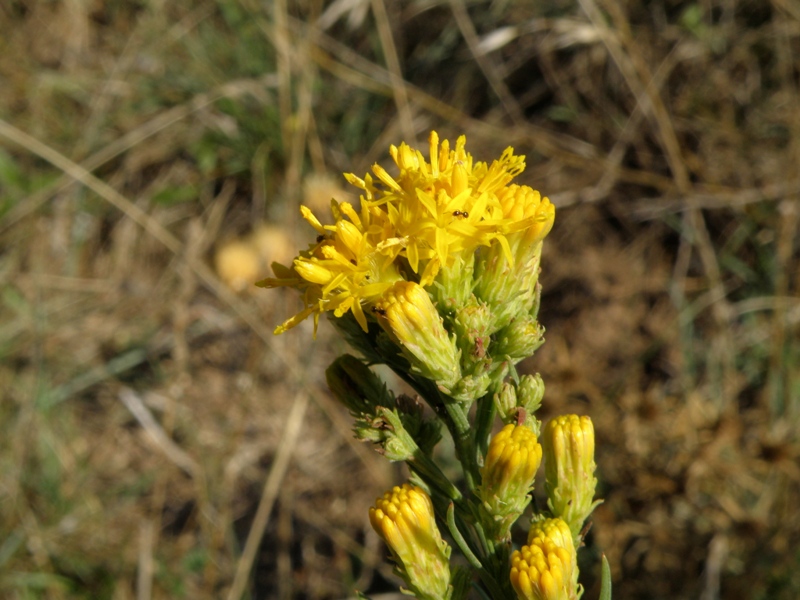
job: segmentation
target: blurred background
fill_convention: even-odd
[[[607,553],[618,599],[800,599],[800,201],[800,4],[795,0],[273,0],[4,0],[0,5],[0,598],[227,598],[334,599],[350,597],[356,588],[382,598],[399,586],[367,519],[367,507],[404,472],[351,438],[349,416],[326,392],[323,369],[345,348],[324,321],[314,342],[310,323],[276,338],[271,330],[300,306],[295,293],[253,288],[274,259],[285,263],[315,235],[299,217],[300,202],[325,218],[330,199],[358,201],[340,173],[364,175],[375,161],[387,165],[389,143],[426,146],[430,129],[451,140],[464,132],[476,160],[492,160],[509,144],[529,159],[520,180],[549,196],[557,207],[556,226],[544,245],[542,318],[548,341],[521,370],[541,373],[547,386],[542,418],[571,411],[592,416],[596,426],[600,505],[581,560],[586,599],[596,598],[600,552]]]

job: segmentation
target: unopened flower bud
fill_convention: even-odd
[[[522,314],[496,333],[496,340],[492,347],[493,356],[508,358],[515,364],[520,361],[533,355],[536,350],[544,343],[544,329],[535,318],[527,314]]]
[[[492,361],[489,355],[489,346],[491,342],[491,334],[495,332],[491,329],[492,316],[488,306],[473,302],[458,309],[453,320],[453,330],[456,335],[457,342],[461,351],[461,361],[462,371],[465,375],[470,374],[479,374],[485,371],[485,364]]]
[[[544,382],[539,374],[532,375],[528,374],[521,376],[516,390],[517,402],[519,409],[525,413],[524,422],[539,435],[540,422],[532,415],[540,408],[545,390]]]
[[[569,525],[574,541],[578,542],[583,523],[600,501],[593,502],[597,480],[594,476],[596,466],[594,460],[594,432],[591,420],[588,416],[564,415],[553,419],[545,426],[543,443],[545,460],[546,488],[549,508],[555,516],[561,517]]]
[[[530,501],[529,493],[532,488],[535,475],[541,461],[542,449],[534,432],[523,425],[508,424],[494,436],[490,443],[483,468],[481,470],[482,481],[479,492],[484,507],[495,523],[494,531],[496,539],[503,539],[507,537],[511,527]]]
[[[539,409],[544,393],[544,384],[539,374],[533,375],[526,374],[519,378],[519,382],[507,381],[503,382],[500,391],[494,395],[494,402],[496,410],[504,423],[524,425],[530,429],[538,436],[540,432],[541,425],[534,413]]]
[[[403,355],[411,362],[412,371],[434,382],[447,393],[452,390],[461,377],[458,352],[455,341],[443,326],[442,320],[425,289],[414,282],[402,281],[393,285],[374,306],[374,312],[383,328],[401,348]]]
[[[431,500],[425,490],[407,483],[401,486],[396,486],[379,498],[369,512],[370,522],[377,533],[386,543],[397,565],[397,572],[416,596],[425,600],[443,600],[447,596],[450,583],[449,557],[450,549],[442,537],[436,524]]]
[[[509,381],[504,381],[499,392],[495,393],[493,397],[495,408],[502,421],[507,424],[512,424],[518,422],[518,415],[516,385]]]
[[[533,524],[528,537],[528,544],[512,554],[510,580],[520,600],[576,600],[580,594],[577,578],[578,574],[577,568],[576,551],[569,528],[562,519],[544,519]]]
[[[495,241],[486,249],[480,250],[475,269],[475,295],[492,307],[498,329],[504,327],[521,314],[531,312],[536,302],[536,287],[538,280],[542,241],[552,227],[555,212],[553,205],[536,191],[527,186],[510,185],[499,192],[498,197],[505,216],[509,223],[505,229],[505,244]]]

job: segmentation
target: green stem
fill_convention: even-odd
[[[450,481],[433,461],[418,448],[412,457],[406,461],[411,469],[415,471],[419,476],[431,486],[439,490],[445,497],[455,501],[460,502],[463,497],[461,493]]]
[[[446,422],[453,438],[457,456],[463,468],[467,487],[471,492],[475,491],[477,484],[480,480],[480,475],[477,461],[475,443],[470,426],[466,410],[463,405],[449,399],[443,404],[449,418]]]
[[[470,491],[474,491],[480,477],[473,437],[465,406],[439,392],[430,382],[417,380],[406,372],[390,364],[391,369],[415,390],[447,425],[453,439],[457,455],[464,471],[466,485]]]
[[[490,434],[494,421],[496,410],[492,390],[477,401],[477,410],[475,418],[475,440],[481,455],[485,457],[488,447]]]
[[[454,541],[470,564],[475,570],[479,576],[482,582],[488,589],[489,593],[492,598],[511,598],[514,596],[508,596],[507,592],[490,571],[474,554],[458,528],[455,519],[455,512],[454,505],[451,503],[448,508],[447,513],[447,522],[448,528]]]

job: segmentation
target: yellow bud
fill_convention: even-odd
[[[446,391],[451,391],[461,376],[458,354],[455,342],[444,327],[440,316],[424,288],[414,282],[400,281],[387,290],[375,306],[375,312],[381,325],[401,347],[403,353],[412,365],[412,369],[423,376],[434,381]]]
[[[530,532],[528,544],[512,554],[510,576],[511,582],[520,600],[576,600],[579,595],[576,552],[569,529],[564,521],[558,518],[545,520],[535,523]]]
[[[593,476],[596,466],[594,460],[594,432],[591,420],[588,416],[564,415],[553,419],[545,426],[543,443],[545,460],[546,488],[548,499],[548,504],[553,514],[564,519],[569,526],[574,540],[577,542],[584,522],[599,501],[593,502],[597,479]]]
[[[534,432],[526,426],[509,424],[494,436],[491,440],[481,473],[482,479],[480,494],[484,508],[490,513],[496,525],[494,535],[500,539],[507,537],[511,527],[530,501],[528,494],[532,488],[535,475],[542,459],[542,449]]]
[[[407,483],[401,486],[396,486],[379,498],[369,512],[370,522],[375,530],[387,544],[398,567],[399,572],[407,584],[420,598],[440,599],[446,596],[450,581],[449,559],[450,549],[443,540],[436,524],[431,500],[425,490]]]
[[[558,546],[564,548],[575,547],[568,524],[562,518],[551,518],[532,522],[528,535],[527,542],[530,546],[537,539],[549,539]]]

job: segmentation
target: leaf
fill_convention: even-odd
[[[600,590],[599,600],[611,600],[612,594],[612,589],[611,574],[609,564],[605,555],[603,553],[602,560],[601,592]]]

